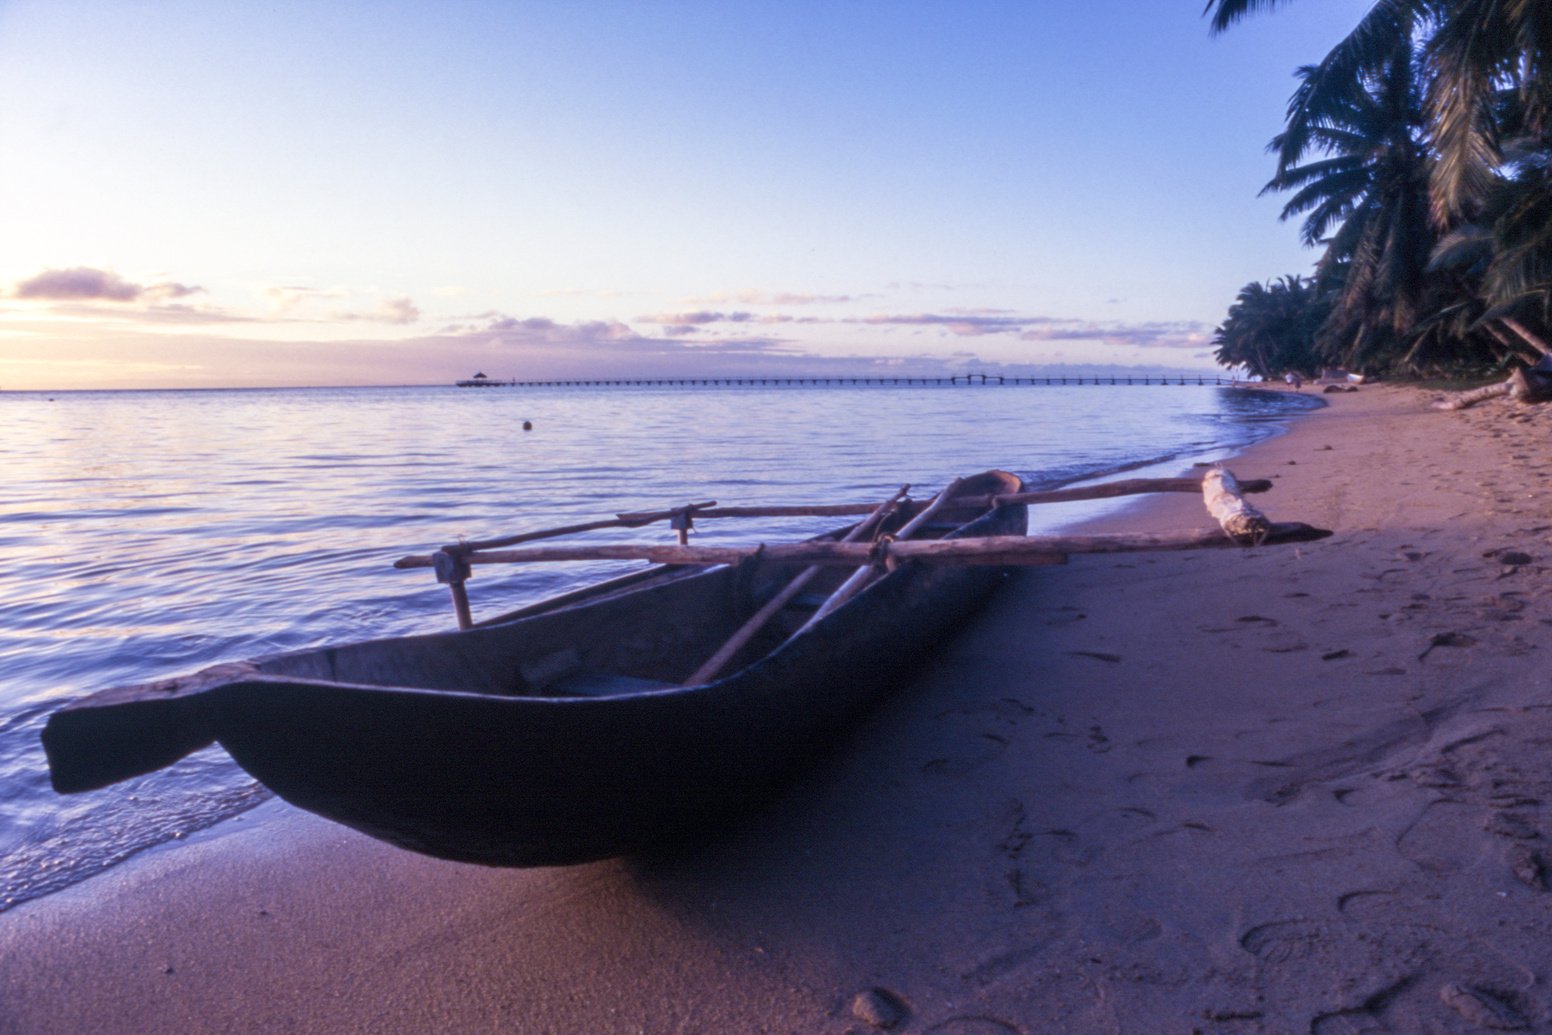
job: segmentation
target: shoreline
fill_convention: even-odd
[[[1552,691],[1536,644],[1552,621],[1552,493],[1535,474],[1552,413],[1491,405],[1447,415],[1426,410],[1426,392],[1367,385],[1307,414],[1229,463],[1240,477],[1273,477],[1277,489],[1255,501],[1273,517],[1335,528],[1333,539],[1296,548],[1075,558],[1067,567],[1024,572],[830,758],[768,809],[675,858],[617,860],[557,870],[490,870],[413,856],[274,802],[0,916],[0,1032],[165,1030],[867,1032],[895,1013],[895,1031],[970,1034],[1009,1031],[1322,1031],[1382,1024],[1407,1031],[1533,1028],[1552,1019],[1546,939],[1552,934],[1552,780],[1541,757],[1552,734]],[[1095,531],[1201,527],[1197,497],[1153,497],[1083,524]]]

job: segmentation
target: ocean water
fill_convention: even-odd
[[[278,651],[452,627],[448,596],[427,570],[394,570],[392,560],[464,538],[477,539],[695,501],[743,504],[882,500],[906,482],[924,496],[960,474],[1000,466],[1041,487],[1132,473],[1169,473],[1191,461],[1218,459],[1270,434],[1315,399],[1210,386],[959,386],[926,387],[440,388],[33,393],[0,392],[0,829],[0,909],[63,888],[138,852],[235,815],[268,796],[215,747],[154,774],[95,792],[61,797],[50,790],[38,735],[49,712],[80,694]],[[622,570],[621,566],[593,563],[479,570],[469,584],[477,619]],[[696,533],[703,544],[752,543],[813,535],[831,521],[750,519],[703,522]],[[1036,508],[1031,526],[1071,523],[1103,504]],[[596,541],[665,541],[673,534],[660,526],[589,534]]]

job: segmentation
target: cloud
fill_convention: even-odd
[[[7,351],[0,364],[66,362],[60,338],[69,334],[75,354],[124,372],[125,383],[145,383],[162,376],[170,383],[237,384],[447,383],[476,371],[527,380],[732,376],[860,376],[867,370],[889,369],[919,375],[975,369],[1019,373],[1065,361],[1129,362],[1156,348],[1169,359],[1209,360],[1211,327],[1193,321],[1126,322],[1053,316],[973,303],[996,298],[956,298],[962,305],[910,311],[901,303],[873,302],[874,313],[857,302],[877,295],[739,291],[630,318],[563,319],[468,306],[449,314],[438,299],[423,310],[410,295],[386,297],[377,288],[313,287],[298,279],[251,286],[245,307],[195,299],[204,289],[154,274],[136,281],[100,267],[52,268],[0,291],[5,327]],[[430,300],[458,294],[433,288]]]
[[[14,286],[12,294],[19,299],[80,302],[99,301],[125,303],[144,301],[155,303],[199,293],[204,289],[171,282],[144,286],[126,280],[114,272],[85,266],[66,269],[50,269]]]
[[[886,289],[892,291],[908,290],[921,292],[926,291],[935,291],[950,292],[985,286],[984,284],[969,284],[941,283],[914,281],[892,281],[885,285]]]
[[[743,323],[758,319],[757,315],[747,311],[729,312],[702,311],[697,311],[643,315],[636,318],[637,322],[658,324],[668,326],[698,326],[724,322],[735,323]]]
[[[84,267],[70,269],[48,270],[17,285],[14,291],[15,298],[62,301],[102,300],[106,301],[131,302],[139,298],[143,290],[140,286],[128,282],[111,272]]]
[[[1112,345],[1192,349],[1199,349],[1207,342],[1210,331],[1208,325],[1195,321],[1153,321],[1130,324],[1120,323],[1107,324],[1072,322],[1023,331],[1019,336],[1022,341],[1097,341]]]
[[[546,317],[532,317],[523,319],[495,314],[487,314],[488,321],[484,326],[463,332],[465,336],[485,337],[494,342],[507,345],[584,345],[606,343],[614,344],[645,340],[625,324],[617,321],[583,321],[565,325]]]
[[[854,301],[863,296],[841,294],[837,295],[785,292],[770,292],[755,290],[745,290],[736,292],[722,292],[702,297],[685,300],[687,304],[697,305],[704,304],[714,305],[735,302],[746,305],[796,305],[841,304]]]
[[[601,299],[618,299],[632,296],[640,292],[620,290],[605,290],[590,288],[561,288],[544,290],[539,292],[540,297],[551,297],[568,298],[575,297]]]
[[[878,314],[861,318],[855,322],[871,325],[910,326],[940,326],[957,335],[964,336],[975,336],[1019,331],[1032,322],[1038,322],[1046,319],[1008,316],[973,315],[955,312],[944,314],[929,313],[913,314]]]
[[[287,317],[210,313],[179,305],[109,310],[114,318],[62,321],[51,318],[62,311],[101,315],[105,310],[80,301],[11,321],[4,329],[8,341],[0,361],[8,385],[102,387],[394,384],[446,384],[481,370],[495,377],[537,381],[655,378],[909,376],[942,376],[969,371],[1018,376],[1106,369],[1103,354],[1109,341],[1146,340],[1184,349],[1193,325],[1168,323],[1097,327],[1079,322],[1025,317],[1025,333],[1051,343],[1040,350],[1008,334],[978,339],[970,348],[882,351],[882,335],[901,329],[885,323],[867,331],[860,322],[805,317],[784,319],[838,326],[840,335],[789,339],[748,332],[775,319],[763,316],[717,332],[718,323],[684,325],[695,337],[640,333],[621,321],[606,319],[566,323],[543,315],[522,316],[493,311],[463,316],[436,332],[373,333],[366,318],[347,326],[361,329],[359,336],[339,338],[337,328],[318,338],[302,328],[313,322]],[[975,317],[928,313],[900,315],[898,321],[927,335],[951,330],[943,320]],[[213,325],[200,334],[163,333],[159,323],[215,323],[222,319],[235,326],[230,334]],[[1062,367],[1061,341],[1086,339],[1095,345],[1073,347],[1072,363],[1088,357],[1088,367]],[[377,316],[407,316],[413,303],[393,298]],[[1196,359],[1202,344],[1178,356]]]
[[[345,297],[346,292],[339,289],[322,289],[300,285],[274,285],[263,289],[262,295],[269,299],[277,312],[290,312],[305,303],[321,299],[337,300]]]
[[[880,314],[858,317],[793,316],[784,314],[758,314],[747,311],[724,312],[709,310],[651,314],[636,317],[638,322],[659,324],[665,328],[665,333],[683,334],[722,323],[788,324],[793,323],[882,326],[939,326],[961,336],[975,336],[985,334],[1018,332],[1033,324],[1045,322],[1050,318],[991,314],[1011,312],[1006,310],[954,310],[947,313]]]
[[[413,323],[419,320],[421,314],[419,309],[413,304],[408,296],[386,300],[380,305],[379,312],[384,322],[402,325]]]
[[[370,299],[375,292],[360,292],[342,287],[320,288],[296,284],[281,284],[264,287],[261,293],[272,305],[271,321],[279,322],[312,322],[371,323],[404,326],[418,322],[423,313],[408,295],[378,301],[373,309],[359,309],[354,306],[368,303],[349,301],[363,294]],[[310,309],[313,303],[351,304],[352,308]]]
[[[420,319],[421,313],[408,296],[385,300],[380,303],[376,310],[367,313],[339,312],[331,314],[332,319],[344,322],[365,322],[395,325],[406,325],[414,323]]]
[[[192,286],[171,282],[166,282],[149,286],[144,289],[143,296],[146,300],[159,303],[170,300],[185,298],[205,291],[202,287]]]
[[[936,328],[961,338],[1012,334],[1025,341],[1087,341],[1105,344],[1178,348],[1200,348],[1210,335],[1210,327],[1197,321],[1100,322],[1039,315],[1019,315],[1016,310],[981,307],[977,308],[952,308],[939,312],[899,313],[877,313],[864,316],[800,316],[705,310],[641,316],[638,321],[662,324],[663,333],[676,337],[708,331],[720,323],[797,324],[823,324],[894,328]]]

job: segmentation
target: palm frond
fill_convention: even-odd
[[[1494,223],[1494,241],[1497,246],[1485,278],[1488,301],[1494,304],[1513,304],[1523,300],[1538,301],[1544,306],[1552,303],[1552,180],[1546,177],[1534,177],[1530,182],[1506,185],[1504,209]]]
[[[1326,239],[1332,227],[1342,223],[1350,217],[1353,207],[1345,197],[1336,196],[1312,203],[1308,209],[1300,210],[1309,212],[1300,229],[1300,241],[1307,247],[1316,247]],[[1287,219],[1299,213],[1292,211],[1293,201],[1283,210],[1282,218]]]
[[[1413,33],[1419,0],[1378,0],[1355,29],[1332,49],[1318,65],[1300,67],[1296,74],[1301,81],[1288,105],[1285,132],[1279,136],[1279,172],[1297,164],[1317,142],[1316,133],[1323,127],[1364,124],[1361,112],[1382,120],[1385,114],[1366,87],[1398,65],[1410,69]]]
[[[1501,161],[1494,115],[1497,69],[1483,66],[1475,36],[1457,42],[1440,34],[1431,43],[1429,60],[1432,72],[1428,101],[1437,160],[1430,180],[1431,216],[1436,226],[1446,227],[1468,216],[1471,207],[1480,203],[1492,187],[1494,169]]]
[[[1261,10],[1271,11],[1288,0],[1209,0],[1202,14],[1210,17],[1210,30],[1215,36],[1248,15]]]
[[[1427,271],[1485,269],[1493,253],[1493,240],[1491,230],[1479,223],[1467,223],[1457,227],[1439,240],[1430,258]]]

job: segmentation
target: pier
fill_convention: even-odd
[[[732,387],[787,386],[793,387],[926,386],[1077,385],[1117,385],[1238,386],[1248,382],[1217,375],[1124,376],[1120,375],[1059,376],[1019,376],[976,373],[943,377],[880,376],[876,377],[768,377],[642,378],[620,379],[593,378],[495,381],[490,379],[456,382],[459,387],[494,385],[523,388],[584,387]]]

